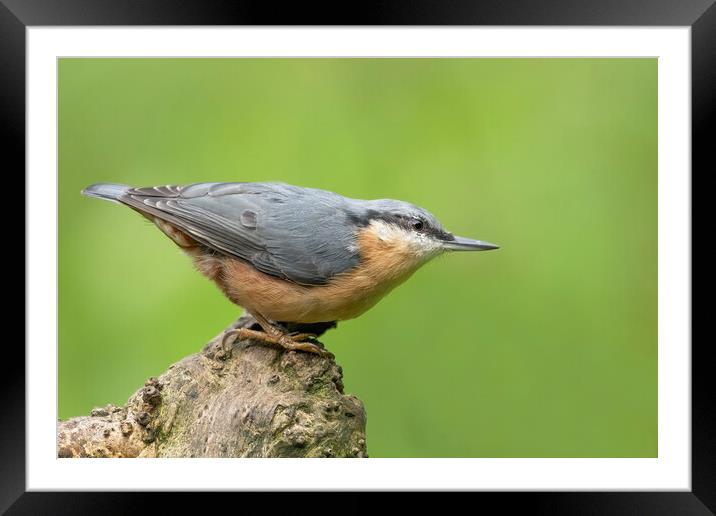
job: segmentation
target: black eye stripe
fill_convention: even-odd
[[[362,215],[348,214],[348,221],[360,227],[364,227],[368,225],[371,220],[379,220],[398,225],[410,231],[417,231],[441,240],[454,240],[454,236],[440,227],[435,227],[427,221],[414,215],[398,213],[391,213],[381,212],[374,210],[369,210]],[[422,225],[418,228],[414,226],[416,222]]]

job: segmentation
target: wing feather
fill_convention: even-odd
[[[262,272],[298,283],[310,285],[324,284],[336,275],[358,265],[358,253],[355,247],[355,232],[352,226],[345,223],[348,206],[345,198],[331,192],[302,188],[276,183],[200,183],[191,185],[172,185],[128,189],[119,199],[123,203],[171,223],[211,249],[248,261]]]

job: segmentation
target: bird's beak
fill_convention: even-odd
[[[456,236],[453,240],[442,240],[442,246],[445,250],[456,251],[481,251],[497,249],[500,247],[488,242]]]

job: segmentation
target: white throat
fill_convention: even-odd
[[[380,240],[388,245],[395,247],[421,261],[426,261],[434,257],[443,250],[441,243],[433,237],[414,231],[409,230],[393,224],[380,220],[372,220],[369,226],[369,228]]]

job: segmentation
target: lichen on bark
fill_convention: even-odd
[[[58,457],[366,457],[365,429],[366,417],[362,402],[355,396],[344,394],[341,368],[334,359],[298,351],[286,351],[280,348],[247,340],[234,342],[230,348],[221,346],[221,333],[199,352],[182,359],[157,378],[151,378],[120,407],[110,405],[93,410],[91,415],[58,422]],[[256,321],[245,315],[229,328],[252,327]]]

